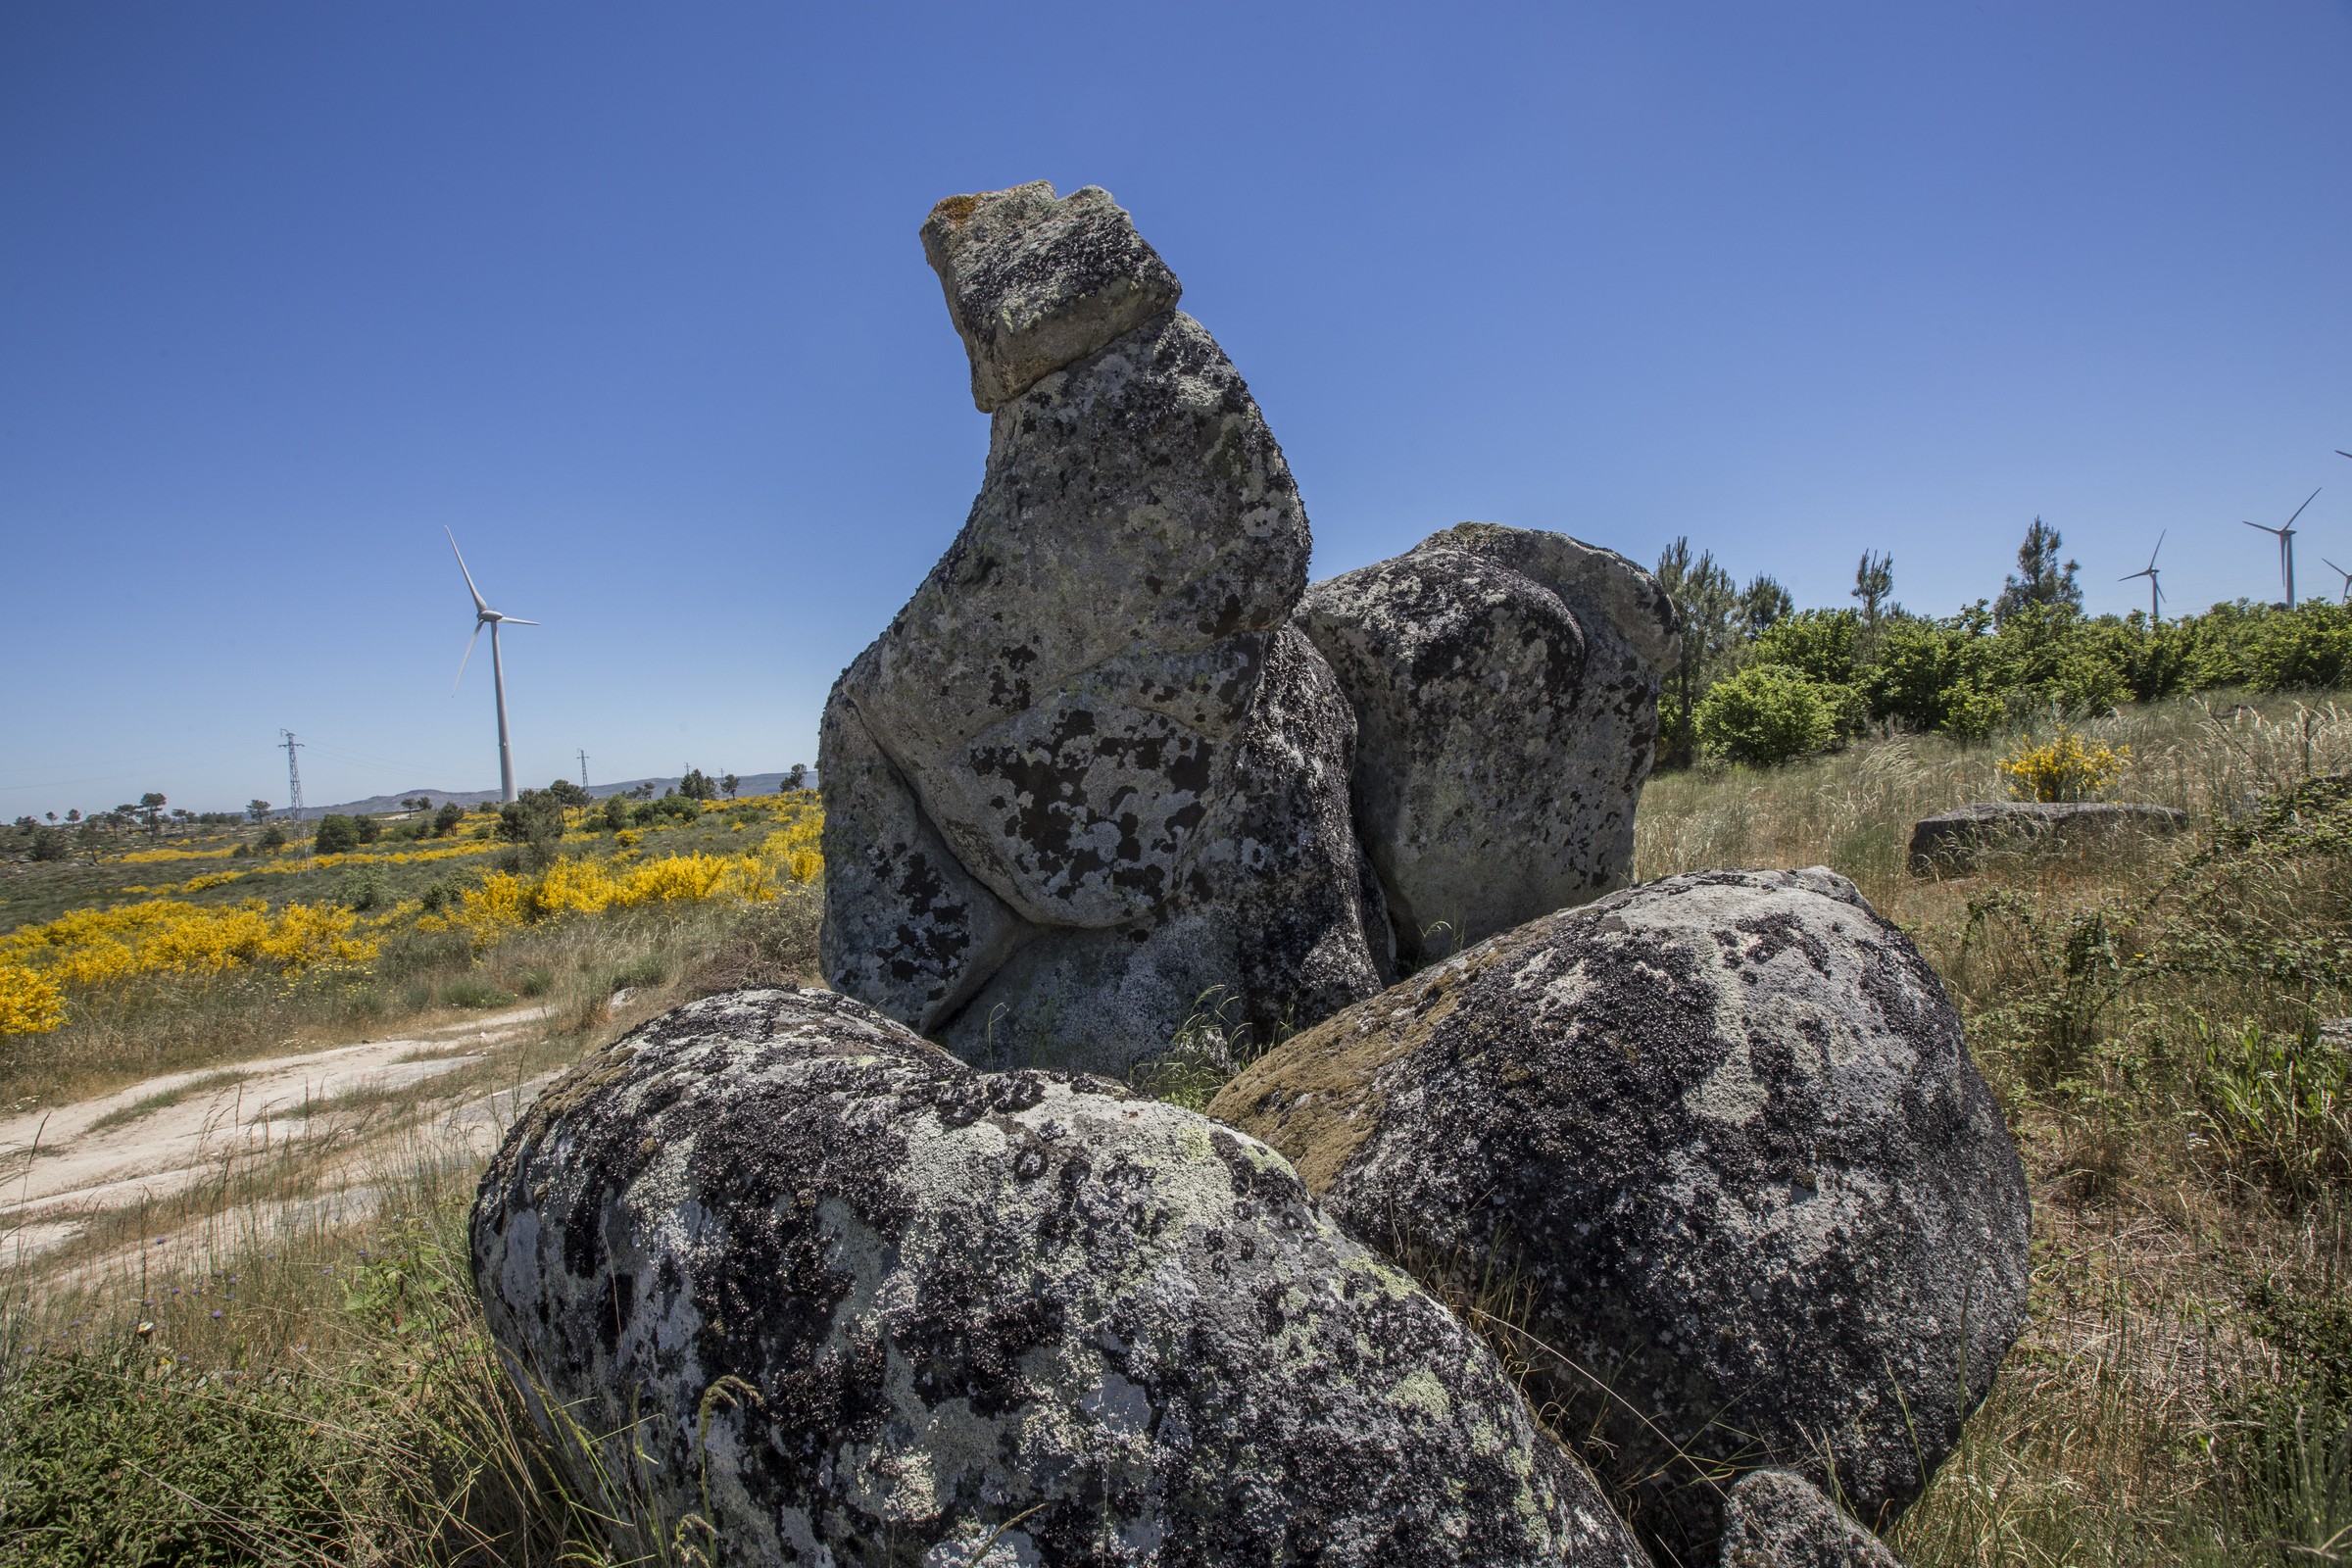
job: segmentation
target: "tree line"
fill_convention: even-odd
[[[2352,682],[2352,608],[2310,602],[2288,609],[2240,600],[2158,622],[2142,612],[2086,616],[2075,562],[2064,560],[2062,535],[2035,517],[1998,595],[1940,617],[1911,612],[1893,601],[1893,562],[1886,554],[1866,552],[1857,566],[1851,608],[1795,610],[1788,592],[1767,574],[1741,587],[1711,557],[1679,538],[1660,556],[1656,574],[1683,618],[1683,657],[1665,676],[1660,706],[1660,766],[1684,768],[1704,758],[1767,766],[1830,749],[1865,732],[1938,732],[1975,740],[2037,714],[2094,715],[2131,702],[2215,689],[2329,689]]]

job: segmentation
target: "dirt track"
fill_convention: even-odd
[[[531,1005],[386,1039],[156,1077],[106,1096],[0,1119],[0,1168],[11,1191],[0,1189],[0,1263],[27,1261],[75,1240],[97,1214],[171,1199],[241,1160],[312,1146],[322,1155],[312,1202],[360,1211],[371,1205],[369,1193],[357,1183],[365,1151],[327,1149],[337,1138],[356,1146],[351,1118],[335,1111],[358,1097],[374,1102],[483,1060],[483,1054],[541,1022],[542,1009]],[[483,1093],[436,1115],[434,1128],[462,1147],[489,1148],[537,1088],[536,1081]]]

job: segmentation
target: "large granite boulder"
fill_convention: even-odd
[[[1202,326],[1175,309],[1177,281],[1105,193],[1090,187],[1062,200],[1037,185],[940,203],[923,237],[972,362],[976,403],[995,412],[986,476],[963,530],[888,628],[843,674],[829,700],[820,761],[832,833],[823,955],[832,981],[907,1023],[1006,1062],[1045,1059],[1116,1071],[1164,1047],[1206,991],[1222,986],[1246,1018],[1270,1032],[1287,1013],[1335,1006],[1378,990],[1362,873],[1345,808],[1354,724],[1317,655],[1287,623],[1306,578],[1308,524],[1284,458],[1238,373]],[[1137,983],[1104,989],[1101,978],[1132,969]],[[932,845],[951,855],[964,879],[946,875]],[[1253,922],[1256,909],[1283,910],[1278,927]]]
[[[578,1470],[604,1466],[670,1531],[692,1512],[724,1564],[1017,1565],[1600,1565],[1640,1568],[1645,1560],[1587,1473],[1545,1437],[1489,1348],[1410,1280],[1327,1221],[1279,1155],[1208,1119],[1096,1079],[1031,1071],[982,1074],[859,1003],[823,991],[744,991],[702,1001],[649,1023],[570,1071],[515,1126],[483,1180],[472,1220],[473,1268],[489,1323],[544,1422],[561,1405]]]
[[[1109,928],[1051,931],[1015,951],[937,1038],[967,1059],[986,1064],[1084,1064],[1114,1073],[1164,1049],[1189,1018],[1210,1019],[1236,1049],[1268,1042],[1378,991],[1383,978],[1367,935],[1386,922],[1351,833],[1346,791],[1354,721],[1328,669],[1304,637],[1287,627],[1270,639],[1258,691],[1231,752],[1229,768],[1203,815],[1184,884],[1149,916]]]
[[[1672,603],[1651,575],[1616,554],[1556,534],[1471,523],[1438,533],[1408,554],[1311,586],[1295,617],[1334,669],[1358,721],[1352,804],[1357,829],[1384,895],[1399,964],[1408,968],[1561,907],[1579,905],[1631,881],[1635,809],[1655,755],[1659,683],[1680,651]]]
[[[1782,1469],[1752,1471],[1729,1490],[1725,1501],[1719,1568],[1902,1568],[1893,1552],[1806,1479]]]
[[[1557,1430],[1597,1433],[1639,1528],[1674,1561],[1705,1561],[1720,1530],[1720,1476],[1771,1464],[1837,1485],[1865,1521],[1884,1524],[1915,1496],[1984,1395],[2024,1319],[2029,1208],[2021,1166],[1991,1094],[1967,1057],[1956,1009],[1914,946],[1834,872],[1702,872],[1637,887],[1493,938],[1280,1046],[1225,1089],[1210,1111],[1285,1152],[1350,1232],[1420,1268],[1515,1288],[1526,1310],[1511,1333],[1535,1367],[1533,1391],[1565,1410]]]
[[[1973,868],[1981,853],[1988,849],[2056,848],[2077,847],[2125,835],[2167,835],[2186,828],[2189,818],[2182,810],[2150,804],[2090,802],[2050,803],[2003,801],[1969,804],[1916,820],[1908,845],[1909,863],[1916,873],[1965,872]]]

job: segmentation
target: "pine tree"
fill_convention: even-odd
[[[2019,611],[2034,606],[2079,613],[2083,599],[2076,578],[2080,563],[2059,561],[2063,536],[2035,516],[2018,553],[2019,574],[2008,576],[1993,609],[1996,624],[2003,622]]]
[[[1862,602],[1864,626],[1874,630],[1877,626],[1892,591],[1891,559],[1889,555],[1866,550],[1860,558],[1851,596]]]

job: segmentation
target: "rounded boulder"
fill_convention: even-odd
[[[517,1123],[484,1179],[472,1219],[473,1266],[490,1326],[544,1424],[597,1437],[569,1450],[589,1496],[633,1493],[665,1536],[698,1514],[725,1563],[948,1564],[1607,1564],[1638,1568],[1645,1560],[1589,1474],[1548,1440],[1487,1347],[1413,1282],[1326,1220],[1283,1159],[1250,1137],[1104,1080],[1041,1071],[980,1073],[865,1005],[827,992],[745,991],[699,1002],[649,1023],[572,1070]]]
[[[1916,948],[1834,872],[1815,870],[1677,875],[1547,916],[1477,946],[1283,1044],[1227,1087],[1210,1111],[1285,1152],[1349,1231],[1414,1267],[1489,1295],[1493,1328],[1535,1367],[1531,1392],[1559,1405],[1558,1431],[1592,1436],[1638,1527],[1667,1561],[1707,1561],[1721,1533],[1724,1484],[1750,1468],[1781,1465],[1837,1490],[1865,1522],[1884,1527],[1919,1493],[2025,1321],[2029,1205],[2021,1165],[1991,1093],[1967,1056],[1958,1012]]]

